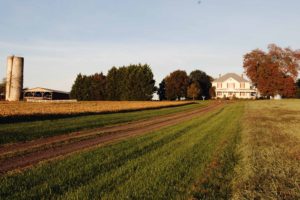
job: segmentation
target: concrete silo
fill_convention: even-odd
[[[11,78],[12,68],[13,60],[13,56],[9,56],[8,58],[7,56],[7,68],[6,83],[6,95],[5,93],[6,100],[9,100],[11,85]]]
[[[6,89],[6,100],[11,101],[18,101],[20,100],[22,96],[23,82],[24,59],[23,57],[9,56],[7,59],[7,70]]]

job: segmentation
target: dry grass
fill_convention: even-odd
[[[192,102],[180,101],[164,101],[160,102],[152,101],[84,101],[86,102],[64,103],[45,103],[23,102],[0,102],[0,117],[9,116],[27,115],[42,114],[64,114],[91,113],[99,113],[114,112],[134,110],[138,110],[156,108],[166,107],[187,104]]]
[[[236,178],[234,182],[234,199],[300,199],[300,100],[283,100],[279,101],[257,101],[247,103],[243,126],[242,141],[239,147],[239,151],[242,158],[236,168]]]

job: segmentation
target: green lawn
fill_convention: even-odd
[[[124,113],[104,114],[93,115],[83,116],[64,118],[49,120],[41,120],[25,122],[5,123],[0,124],[0,145],[3,144],[21,141],[26,141],[35,139],[43,137],[47,137],[82,130],[123,123],[127,123],[132,121],[150,118],[152,117],[175,113],[197,108],[202,106],[206,106],[210,102],[206,101],[204,102],[200,102],[196,104],[191,104],[182,106],[166,108],[131,112]]]
[[[63,159],[41,164],[33,168],[20,172],[15,172],[0,176],[0,196],[4,199],[142,199],[281,199],[300,199],[300,100],[295,100],[267,101],[247,101],[232,103],[208,113],[203,114],[194,119],[141,136],[128,139],[121,142],[74,154]]]
[[[231,194],[231,188],[226,182],[233,178],[233,167],[230,163],[236,163],[235,147],[240,138],[240,121],[244,108],[243,103],[237,103],[216,110],[189,121],[151,133],[115,144],[76,154],[61,160],[30,169],[25,172],[2,176],[0,180],[0,196],[6,199],[39,199],[43,198],[64,199],[81,199],[92,198],[113,199],[142,199],[146,198],[157,199],[166,199],[200,197],[207,197],[228,198]],[[219,170],[227,180],[220,184],[215,181],[219,178],[212,172]],[[202,192],[208,184],[214,186],[210,193]],[[216,167],[214,166],[215,160],[219,160]],[[205,177],[205,182],[200,181]]]

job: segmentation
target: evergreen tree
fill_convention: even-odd
[[[107,92],[109,100],[151,100],[155,89],[152,70],[147,64],[143,65],[139,64],[137,65],[133,65],[125,66],[118,68],[113,68],[108,72],[107,81]]]
[[[85,75],[83,75],[82,78],[82,83],[81,96],[80,98],[82,99],[79,99],[84,101],[93,100],[91,99],[92,95],[92,92],[90,88],[91,88],[91,81],[90,77],[89,77]]]
[[[121,84],[120,85],[120,80],[119,71],[116,67],[112,67],[108,72],[106,80],[106,84],[107,98],[109,100],[120,100],[120,88],[119,88]]]
[[[151,68],[146,64],[140,64],[134,65],[125,66],[118,68],[114,67],[109,70],[107,77],[105,77],[102,73],[89,76],[78,74],[76,79],[72,87],[71,93],[71,97],[80,100],[141,100],[151,100],[155,91],[155,82],[153,78],[153,74]]]
[[[99,74],[98,73],[89,76],[78,74],[76,79],[72,87],[70,97],[79,100],[89,101],[87,100],[105,100],[106,98],[106,77],[101,73]]]
[[[165,87],[165,79],[163,79],[159,85],[159,87],[157,93],[159,97],[159,99],[160,101],[165,100],[167,99],[165,93],[166,88]]]
[[[90,89],[91,97],[90,99],[93,100],[105,100],[106,98],[106,77],[101,73],[99,74],[97,73],[91,76],[90,77],[91,81],[91,85]]]
[[[84,100],[82,99],[83,97],[83,93],[82,95],[83,87],[83,77],[80,72],[80,74],[78,74],[73,85],[71,90],[70,95],[71,98],[79,100]]]
[[[151,69],[147,64],[143,65],[139,64],[137,65],[132,65],[128,67],[128,85],[130,89],[128,91],[128,99],[131,100],[151,100],[153,96],[155,89],[154,84],[155,86],[155,82],[153,79],[153,74]]]
[[[0,100],[4,100],[5,99],[6,85],[6,79],[4,78],[0,84]]]
[[[117,86],[118,84],[117,91],[117,92],[119,95],[120,100],[125,100],[123,101],[129,100],[133,100],[131,99],[130,98],[130,90],[133,88],[130,85],[131,78],[129,73],[130,69],[127,69],[129,68],[125,66],[118,68],[118,77],[116,81]]]

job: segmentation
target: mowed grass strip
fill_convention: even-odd
[[[233,192],[234,199],[300,199],[300,100],[282,100],[278,101],[275,100],[271,101],[261,101],[247,102],[245,110],[245,114],[242,125],[243,129],[241,143],[238,148],[242,157],[239,163],[236,167],[237,174],[235,180]]]
[[[229,136],[225,138],[219,145],[215,151],[213,158],[205,170],[205,174],[193,185],[191,195],[192,199],[231,199],[233,191],[232,189],[233,185],[233,180],[236,174],[234,170],[240,158],[240,156],[237,150],[238,144],[240,143],[241,133],[241,128],[240,124],[237,124],[237,129]]]
[[[115,144],[76,154],[63,160],[57,161],[34,168],[21,173],[5,175],[0,178],[0,196],[6,199],[85,199],[90,198],[113,199],[143,199],[147,198],[156,199],[161,199],[188,198],[191,193],[191,186],[201,178],[205,176],[207,168],[214,158],[216,150],[220,148],[220,145],[226,146],[223,142],[228,138],[234,137],[232,135],[239,134],[238,124],[243,113],[243,104],[230,104],[224,108],[220,108],[216,110],[189,121],[151,133]]]
[[[43,120],[27,122],[21,122],[1,124],[0,127],[0,144],[4,144],[22,141],[27,141],[40,138],[53,136],[83,130],[118,124],[139,120],[152,118],[152,117],[165,115],[189,110],[197,108],[208,105],[211,102],[207,101],[198,103],[175,107],[132,112],[124,113],[105,114],[82,116],[65,118],[59,119],[47,120]]]

